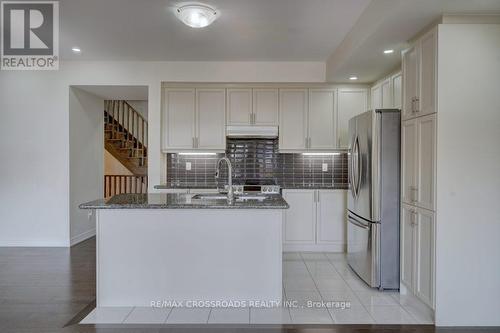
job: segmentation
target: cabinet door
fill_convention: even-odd
[[[414,224],[416,220],[416,215],[415,208],[408,205],[403,204],[401,211],[401,220],[400,224],[401,228],[401,243],[400,247],[401,265],[401,281],[405,284],[408,289],[413,290],[414,270],[414,258],[415,254],[414,249]]]
[[[338,107],[337,128],[338,138],[337,143],[339,148],[348,148],[349,144],[348,131],[348,123],[351,118],[368,110],[368,89],[343,88],[338,90]]]
[[[279,97],[278,89],[253,89],[253,103],[254,125],[265,125],[278,126],[278,113],[279,115],[278,102]]]
[[[430,114],[436,112],[436,83],[437,39],[436,30],[433,30],[420,39],[420,62],[419,66],[420,72],[420,92],[416,104],[416,108],[418,115]]]
[[[402,107],[402,77],[401,73],[398,73],[391,77],[392,85],[393,106],[393,107],[399,109],[403,108]]]
[[[307,134],[307,109],[308,105],[307,98],[307,89],[280,89],[279,93],[280,97],[279,110],[279,120],[280,124],[279,135],[279,146],[280,150],[303,150],[306,148]]]
[[[433,212],[423,209],[419,209],[418,212],[415,228],[415,240],[416,244],[415,249],[416,253],[415,260],[415,283],[414,285],[415,295],[432,308],[434,308],[434,257],[435,245],[434,241],[435,233],[435,221]]]
[[[167,150],[194,149],[195,127],[195,89],[180,89],[164,89],[164,96],[163,123],[163,149]]]
[[[427,116],[416,118],[417,122],[418,152],[418,156],[416,168],[416,196],[417,206],[431,210],[435,210],[435,180],[436,158],[436,115],[432,114]]]
[[[401,148],[402,146],[401,157],[401,194],[403,202],[414,204],[417,199],[416,193],[417,189],[416,187],[417,157],[417,119],[402,121]]]
[[[417,48],[418,47],[414,46],[407,50],[403,55],[402,67],[403,69],[403,94],[402,117],[404,119],[408,119],[415,116],[414,111],[413,100],[417,97],[418,93],[417,90],[419,85],[418,82],[418,61]]]
[[[336,148],[335,117],[335,89],[309,89],[308,127],[309,139],[309,149],[332,149]]]
[[[380,86],[376,86],[371,88],[371,108],[372,110],[379,109],[382,107],[382,93],[381,88]]]
[[[317,199],[317,243],[332,244],[339,246],[339,251],[343,251],[346,243],[346,190],[318,190]]]
[[[316,228],[316,213],[315,190],[283,190],[283,195],[285,199],[289,204],[290,208],[284,211],[283,218],[283,238],[285,243],[294,244],[315,244]]]
[[[252,106],[252,89],[227,89],[227,98],[228,120],[228,125],[247,125],[251,124]]]
[[[383,82],[382,82],[380,87],[381,91],[381,99],[382,97],[381,106],[383,108],[392,108],[393,106],[392,96],[391,89],[391,83],[390,79],[388,79]]]
[[[212,149],[225,150],[225,89],[196,89],[196,97],[197,135],[196,148],[205,149]]]

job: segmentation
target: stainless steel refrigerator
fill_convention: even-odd
[[[347,259],[350,266],[369,286],[381,289],[399,289],[400,262],[399,258],[400,234],[399,226],[400,214],[400,110],[394,109],[379,109],[374,111],[369,111],[352,118],[349,122],[349,158],[348,165],[349,183],[348,206],[348,249]]]

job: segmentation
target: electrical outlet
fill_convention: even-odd
[[[88,220],[91,220],[92,218],[93,213],[92,210],[89,210],[88,213]]]
[[[322,170],[323,172],[327,172],[328,170],[328,164],[326,163],[322,163]]]
[[[186,162],[186,171],[190,171],[191,169],[191,162]]]

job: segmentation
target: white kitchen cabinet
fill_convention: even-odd
[[[309,89],[308,127],[308,148],[313,150],[332,149],[336,149],[335,104],[335,89]]]
[[[283,218],[283,236],[284,244],[314,244],[316,235],[316,192],[313,190],[283,190],[283,195],[290,207],[290,208],[284,211]]]
[[[162,150],[172,152],[201,149],[206,150],[216,150],[221,151],[225,150],[225,89],[199,88],[201,89],[189,88],[168,88],[164,90],[164,104],[162,112],[163,125],[162,126],[163,145]]]
[[[252,119],[254,125],[265,126],[278,126],[279,110],[279,90],[272,88],[265,88],[261,89],[253,89],[252,94],[253,92],[253,112]]]
[[[174,150],[193,149],[196,135],[195,118],[195,89],[189,88],[170,88],[164,90],[163,125],[163,150]]]
[[[280,89],[279,94],[279,118],[280,122],[279,137],[279,150],[305,150],[308,146],[308,126],[307,122],[308,104],[308,89]]]
[[[418,49],[416,44],[403,53],[402,65],[403,81],[403,98],[402,119],[408,119],[414,116],[415,110],[415,100],[418,95],[419,80],[418,57]]]
[[[436,78],[437,56],[437,30],[433,29],[427,33],[414,43],[414,45],[403,53],[403,119],[407,119],[437,112],[436,105],[436,96],[437,82]]]
[[[252,89],[242,88],[236,88],[232,89],[227,89],[227,111],[228,125],[248,125],[252,124]]]
[[[346,244],[346,190],[306,190],[285,189],[283,192],[284,199],[289,203],[290,207],[285,213],[283,217],[283,238],[285,251],[322,251],[343,252]]]
[[[345,246],[346,234],[346,191],[342,190],[317,190],[317,235],[316,239],[318,244],[330,244],[335,245],[340,249]]]
[[[392,99],[393,103],[392,107],[394,108],[401,109],[402,107],[402,76],[401,72],[395,74],[391,77],[392,93]]]
[[[417,149],[418,154],[417,158],[416,201],[416,205],[423,208],[434,210],[435,208],[435,189],[436,181],[435,177],[436,173],[436,114],[432,114],[427,116],[417,118],[417,138],[418,136]]]
[[[372,110],[379,109],[382,107],[382,92],[380,84],[371,88],[371,108]]]
[[[401,242],[400,247],[401,270],[400,275],[402,283],[411,290],[413,290],[414,263],[415,245],[414,223],[416,208],[410,205],[402,204],[400,225],[401,226],[400,235]]]
[[[225,99],[225,89],[196,89],[196,140],[195,144],[197,149],[214,149],[225,150],[225,142],[226,138],[225,133],[226,116]]]
[[[436,213],[423,209],[417,209],[417,213],[414,227],[415,231],[415,272],[414,289],[415,295],[425,303],[432,308],[434,308],[434,275],[435,241],[435,225],[434,214]]]
[[[402,122],[402,155],[401,171],[402,191],[402,201],[409,204],[431,210],[435,210],[436,158],[436,115],[433,114],[416,118]]]
[[[392,108],[393,106],[392,94],[391,89],[391,83],[390,79],[387,79],[381,83],[380,87],[381,93],[380,91],[381,99],[381,108]]]
[[[435,283],[434,279],[435,255],[435,213],[428,210],[403,204],[401,215],[401,280],[407,288],[426,304],[434,309],[434,287]]]
[[[338,101],[337,124],[337,143],[339,148],[348,148],[349,144],[348,129],[348,123],[351,118],[368,110],[368,88],[342,88],[338,90]]]
[[[415,192],[417,184],[417,152],[418,146],[417,139],[418,141],[417,132],[417,123],[416,119],[410,119],[412,120],[403,121],[401,127],[402,131],[401,138],[401,188],[402,202],[413,204],[416,200]]]

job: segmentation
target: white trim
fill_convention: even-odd
[[[347,244],[283,244],[283,252],[326,252],[345,253],[346,251]]]
[[[70,246],[73,246],[96,235],[96,229],[91,229],[89,230],[84,232],[71,238],[70,242]]]
[[[69,245],[66,241],[54,240],[27,239],[4,239],[0,241],[0,247],[69,247]]]

